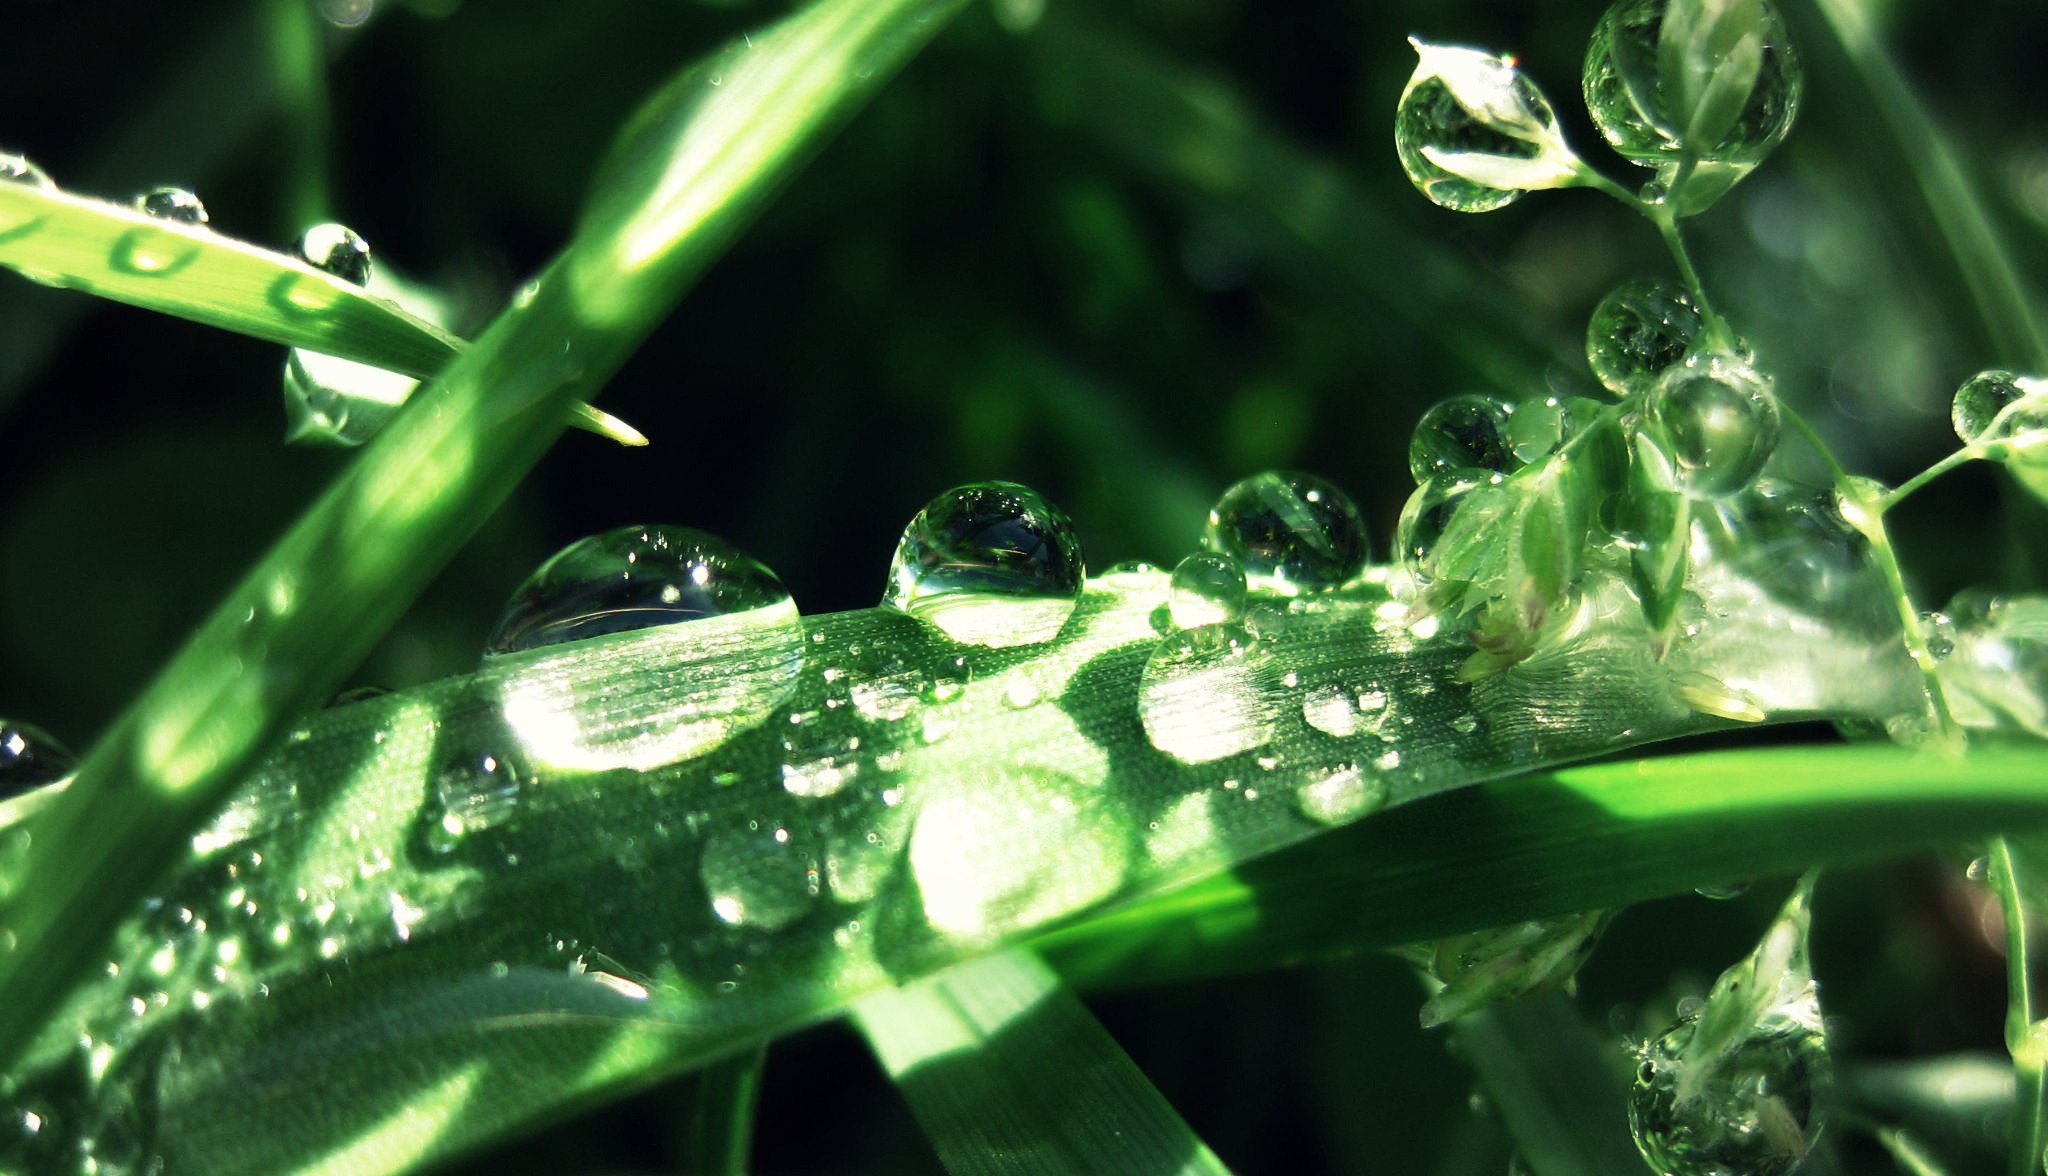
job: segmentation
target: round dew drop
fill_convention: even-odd
[[[1466,393],[1439,401],[1424,413],[1414,429],[1409,449],[1409,469],[1418,486],[1439,475],[1478,472],[1510,473],[1521,464],[1514,447],[1510,430],[1515,405],[1498,397]]]
[[[178,187],[158,187],[138,195],[133,202],[135,207],[150,216],[187,225],[200,226],[208,223],[209,217],[203,204],[194,193]]]
[[[1418,583],[1427,583],[1432,579],[1431,556],[1462,502],[1476,489],[1495,483],[1495,479],[1455,474],[1438,475],[1418,487],[1405,504],[1396,529],[1395,554]]]
[[[1648,419],[1667,447],[1678,489],[1694,498],[1717,498],[1736,493],[1754,482],[1777,445],[1780,425],[1779,408],[1766,383],[1750,366],[1721,357],[1696,358],[1665,372],[1648,398]]]
[[[2038,434],[2048,429],[2048,396],[2043,396],[2041,383],[2010,371],[1993,369],[1978,373],[1958,387],[1952,402],[1952,421],[1959,438],[1968,443],[1988,442],[2014,439],[2023,434]],[[2048,439],[2030,439],[2025,446],[2031,457],[2036,445],[2048,446]],[[2035,402],[2025,408],[2009,411],[2010,406],[2031,396],[2035,397]]]
[[[1077,609],[1086,571],[1072,523],[1065,513],[1030,488],[1010,482],[981,482],[950,489],[929,502],[906,527],[895,553],[881,603],[930,623],[955,642],[997,649],[1052,640]]]
[[[801,847],[800,839],[787,828],[764,824],[758,828],[716,833],[705,841],[698,869],[715,917],[727,925],[777,931],[793,923],[814,908],[824,887],[819,862]]]
[[[1592,372],[1607,389],[1624,396],[1650,383],[1667,369],[1683,361],[1702,329],[1702,317],[1686,291],[1668,281],[1644,279],[1627,282],[1607,294],[1593,310],[1588,326],[1586,352]]]
[[[568,546],[540,567],[512,596],[488,642],[486,655],[504,654],[702,618],[760,610],[782,630],[793,632],[801,622],[789,593],[765,565],[714,536],[688,528],[656,525],[623,527],[591,536]]]
[[[322,223],[311,226],[299,237],[294,251],[307,265],[357,286],[367,286],[372,268],[371,250],[366,240],[347,226],[334,223]]]
[[[1169,614],[1176,629],[1187,629],[1240,620],[1247,600],[1247,583],[1244,568],[1234,558],[1212,552],[1197,552],[1185,557],[1175,568],[1170,579]]]
[[[436,853],[451,852],[468,836],[502,824],[515,813],[523,784],[519,771],[510,759],[493,752],[457,754],[428,781],[426,845]]]
[[[63,778],[76,769],[77,758],[59,742],[38,728],[24,723],[0,719],[0,799],[8,798]]]
[[[54,189],[56,185],[49,175],[41,168],[23,156],[0,151],[0,182],[26,183],[42,189]]]
[[[1698,44],[1670,44],[1668,20],[1675,0],[1619,0],[1597,24],[1584,62],[1583,89],[1588,110],[1599,130],[1618,153],[1648,168],[1691,152],[1705,171],[1733,165],[1745,172],[1759,162],[1789,133],[1801,96],[1804,80],[1782,17],[1770,0],[1761,0],[1755,26],[1718,51],[1705,39],[1726,33],[1705,19],[1697,22]]]
[[[1264,472],[1242,480],[1226,490],[1210,513],[1205,538],[1210,550],[1234,558],[1260,587],[1288,596],[1337,588],[1360,574],[1371,554],[1364,518],[1348,494],[1319,476],[1295,472]]]

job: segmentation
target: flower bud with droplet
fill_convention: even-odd
[[[1403,93],[1396,114],[1396,146],[1403,166],[1414,185],[1433,202],[1456,211],[1483,212],[1506,206],[1527,191],[1563,187],[1575,182],[1582,165],[1563,140],[1553,108],[1537,87],[1521,74],[1513,59],[1470,48],[1433,44],[1410,38],[1420,60]]]
[[[2048,502],[2048,380],[1993,369],[1978,373],[1957,389],[1952,405],[1952,418],[1957,434],[1983,457],[2003,463],[2026,488],[2043,502]]]

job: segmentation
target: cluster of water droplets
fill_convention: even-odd
[[[1679,1020],[1641,1045],[1630,1105],[1630,1122],[1639,1150],[1653,1169],[1668,1176],[1724,1176],[1729,1173],[1784,1176],[1798,1166],[1812,1148],[1822,1127],[1821,1088],[1828,1078],[1829,1058],[1816,986],[1807,956],[1811,878],[1803,881],[1750,956],[1721,974],[1704,1000],[1684,1010]]]

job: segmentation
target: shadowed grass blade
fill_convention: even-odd
[[[1063,1176],[1068,1173],[1135,1174],[1222,1173],[1227,1171],[1053,972],[1029,952],[1012,950],[951,968],[906,987],[878,992],[855,1004],[854,1017],[954,1176]]]

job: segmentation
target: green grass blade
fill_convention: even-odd
[[[581,400],[613,372],[819,140],[942,25],[956,5],[915,0],[827,0],[758,35],[718,65],[723,86],[693,72],[658,96],[627,136],[600,198],[581,223],[566,255],[533,298],[509,310],[412,402],[246,578],[88,755],[69,789],[38,818],[22,881],[0,912],[13,951],[0,970],[0,1058],[11,1062],[94,960],[131,901],[167,867],[293,718],[329,695],[417,592],[541,456]],[[267,255],[173,226],[135,222],[109,206],[19,185],[0,185],[0,228],[31,265],[138,290],[137,298],[250,308],[222,293],[183,298],[139,291],[180,288],[218,270],[226,288],[244,297],[277,267]],[[165,250],[177,272],[134,275],[113,265],[117,249]]]
[[[957,966],[906,987],[879,991],[856,1004],[853,1017],[910,1105],[950,1173],[960,1176],[1062,1176],[1069,1173],[1133,1174],[1222,1173],[1227,1171],[1053,972],[1029,952],[1013,950]]]
[[[461,343],[439,328],[347,282],[310,267],[292,257],[224,236],[206,227],[171,223],[127,206],[28,183],[0,184],[0,263],[43,281],[263,339],[333,355],[418,377],[433,375],[447,365]]]
[[[695,1098],[681,1171],[703,1176],[742,1176],[750,1170],[748,1159],[754,1131],[756,1110],[766,1058],[766,1046],[757,1046],[706,1067],[697,1074]]]
[[[1454,1021],[1450,1029],[1513,1136],[1525,1166],[1537,1176],[1639,1176],[1644,1167],[1626,1128],[1626,1085],[1616,1075],[1614,1042],[1591,1029],[1566,997],[1553,993],[1496,1005]]]
[[[1077,983],[1152,983],[1243,969],[1252,961],[1322,956],[1422,941],[1528,918],[1616,907],[1724,881],[1883,858],[2048,825],[2048,749],[1989,747],[1962,759],[1861,745],[1722,752],[1589,766],[1488,783],[1389,811],[1178,891],[1162,894],[1037,941],[1052,962]]]

